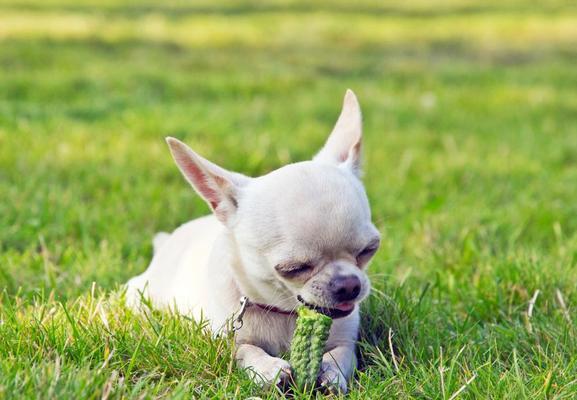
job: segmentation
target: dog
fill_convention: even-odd
[[[285,383],[291,378],[291,365],[277,356],[289,349],[295,325],[295,310],[302,302],[332,317],[333,321],[317,383],[333,391],[347,392],[347,382],[356,367],[355,349],[359,325],[359,303],[370,293],[370,282],[366,274],[367,265],[379,247],[380,234],[372,222],[369,204],[361,179],[362,116],[358,101],[352,90],[347,90],[341,113],[323,148],[312,160],[290,164],[256,178],[229,171],[205,159],[175,138],[166,139],[174,160],[184,177],[211,208],[213,214],[187,222],[170,234],[160,232],[153,240],[153,258],[147,270],[127,283],[126,299],[129,305],[137,307],[143,297],[148,298],[154,307],[173,308],[198,320],[208,321],[213,333],[231,329],[231,322],[239,310],[239,300],[244,297],[243,315],[236,319],[236,359],[239,366],[247,370],[255,381],[265,385]]]

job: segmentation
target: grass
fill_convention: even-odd
[[[0,398],[279,398],[278,392],[257,388],[233,365],[231,338],[211,338],[184,316],[163,314],[135,315],[123,307],[119,286],[148,265],[153,232],[174,229],[182,222],[208,212],[205,204],[188,188],[172,163],[162,137],[170,135],[183,139],[202,154],[228,168],[255,175],[312,156],[321,145],[336,118],[345,88],[353,87],[362,102],[365,118],[366,182],[375,220],[383,233],[383,245],[370,269],[375,291],[364,305],[360,349],[361,364],[348,398],[520,398],[568,399],[577,397],[577,217],[577,9],[568,2],[490,1],[388,2],[384,3],[332,1],[213,2],[27,1],[4,0],[0,7]]]

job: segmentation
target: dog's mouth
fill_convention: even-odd
[[[307,307],[327,316],[333,319],[343,318],[351,314],[355,307],[355,303],[351,302],[345,302],[336,304],[333,308],[319,306],[305,301],[300,295],[297,295],[297,300]]]

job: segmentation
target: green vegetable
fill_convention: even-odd
[[[298,316],[294,333],[291,345],[290,358],[290,362],[292,367],[296,385],[301,388],[306,386],[310,387],[314,386],[320,370],[325,344],[328,338],[330,329],[332,322],[332,318],[303,306],[298,309]]]

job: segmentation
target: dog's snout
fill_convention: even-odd
[[[361,290],[361,282],[359,278],[355,275],[349,275],[345,276],[340,276],[333,279],[330,284],[332,294],[336,302],[344,302],[353,300],[358,297]]]

